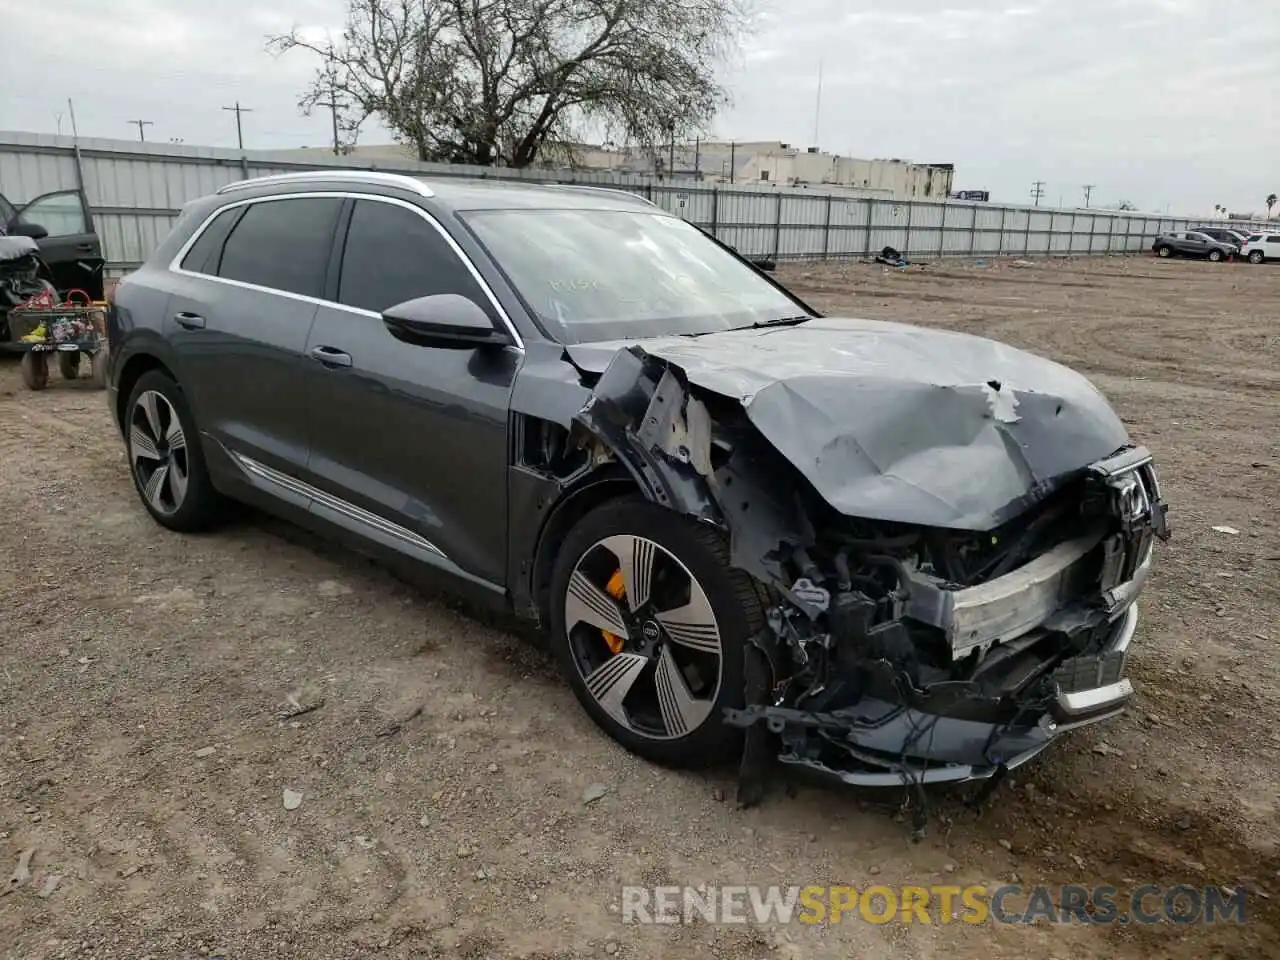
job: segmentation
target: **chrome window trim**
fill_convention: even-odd
[[[252,204],[293,199],[320,199],[333,198],[375,201],[401,207],[420,216],[435,229],[466,268],[485,295],[504,324],[517,349],[524,350],[524,341],[488,283],[459,244],[430,213],[404,200],[375,194],[335,190],[317,190],[297,193],[276,194],[247,198],[223,205],[212,211],[185,242],[168,264],[168,270],[172,273],[337,309],[365,317],[382,318],[379,313],[329,300],[281,290],[265,286],[184,269],[181,264],[186,255],[216,217],[229,210]]]
[[[368,171],[344,169],[330,170],[311,170],[271,175],[232,182],[218,189],[216,193],[221,195],[262,185],[267,186],[328,180],[345,181],[401,187],[425,197],[435,197],[434,191],[424,182],[408,175],[377,171]]]

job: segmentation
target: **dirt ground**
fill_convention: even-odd
[[[1088,374],[1157,457],[1176,533],[1160,551],[1131,662],[1138,706],[1122,719],[1074,735],[1004,783],[980,817],[954,791],[937,793],[927,837],[915,844],[897,809],[902,797],[803,786],[746,812],[733,806],[733,772],[677,774],[638,762],[595,731],[538,646],[501,624],[473,619],[450,601],[413,590],[368,562],[253,514],[210,536],[178,537],[153,524],[137,501],[100,392],[56,380],[43,394],[23,390],[15,362],[0,363],[0,883],[31,847],[33,882],[0,900],[0,955],[13,958],[345,958],[496,957],[1139,958],[1257,958],[1276,955],[1280,926],[1280,516],[1280,269],[1142,259],[938,264],[898,271],[864,264],[785,265],[779,276],[825,312],[935,324],[989,335],[1069,363]],[[1127,926],[874,925],[858,919],[827,927],[624,926],[618,912],[622,884],[785,884],[1225,884],[1248,891],[1246,924]],[[290,696],[316,710],[282,720]],[[283,790],[302,793],[297,809],[284,809]],[[61,879],[47,899],[36,894],[52,875]]]

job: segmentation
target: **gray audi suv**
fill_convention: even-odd
[[[273,176],[233,184],[191,204],[147,263],[119,284],[109,315],[111,403],[142,504],[162,526],[188,533],[215,523],[227,499],[244,501],[342,539],[426,580],[539,621],[584,710],[613,738],[647,759],[680,766],[740,760],[742,802],[754,802],[782,762],[861,786],[990,779],[1034,756],[1062,731],[1116,715],[1134,693],[1123,671],[1156,538],[1167,537],[1166,509],[1148,451],[1132,443],[1118,417],[1085,377],[1034,355],[971,335],[894,323],[825,317],[708,233],[625,191],[341,172]]]

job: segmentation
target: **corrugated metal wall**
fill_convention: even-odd
[[[0,192],[18,206],[44,193],[83,186],[112,270],[130,270],[144,259],[173,224],[183,204],[236,180],[297,170],[353,167],[434,177],[481,177],[583,183],[632,191],[710,231],[745,254],[797,259],[865,256],[889,245],[914,257],[1119,253],[1144,251],[1159,232],[1187,228],[1189,220],[1124,213],[998,206],[972,203],[875,199],[834,192],[749,186],[713,187],[694,181],[663,182],[600,172],[501,169],[404,162],[383,163],[337,158],[304,162],[274,154],[106,140],[80,140],[77,148],[71,138],[0,132]]]

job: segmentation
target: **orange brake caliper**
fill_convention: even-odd
[[[620,567],[612,575],[606,585],[605,590],[616,600],[621,601],[625,596],[625,585]],[[617,654],[622,652],[624,644],[624,639],[606,630],[602,630],[605,641],[612,654]]]

